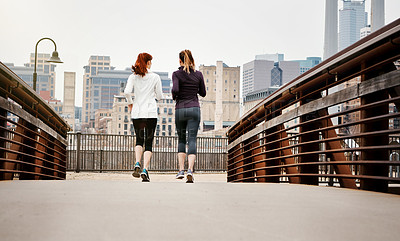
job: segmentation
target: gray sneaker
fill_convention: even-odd
[[[176,176],[176,179],[183,179],[184,177],[184,171],[182,170],[181,172],[180,170]]]
[[[189,169],[188,168],[186,179],[186,183],[193,183],[194,181],[193,174],[191,170]]]

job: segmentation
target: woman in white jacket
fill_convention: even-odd
[[[143,182],[150,182],[148,171],[149,164],[152,156],[152,147],[158,116],[156,99],[159,100],[163,99],[161,80],[159,75],[149,71],[152,64],[152,56],[147,53],[140,53],[137,58],[135,65],[132,66],[133,74],[129,75],[124,93],[128,103],[128,107],[131,115],[136,136],[135,157],[136,161],[133,176],[136,177],[141,177]],[[141,172],[141,166],[140,161],[143,154],[143,171]],[[133,101],[131,94],[133,90],[135,97]]]

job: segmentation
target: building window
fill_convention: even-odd
[[[127,124],[124,124],[124,130],[127,130]]]
[[[162,125],[162,131],[165,131],[166,128],[165,125]]]
[[[167,113],[167,108],[164,108],[164,113]]]
[[[125,113],[128,113],[128,107],[126,105],[125,109]]]
[[[168,118],[168,122],[171,123],[172,122],[172,118]]]

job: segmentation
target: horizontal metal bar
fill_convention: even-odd
[[[393,182],[400,183],[400,178],[394,178],[382,176],[357,175],[329,174],[309,174],[305,173],[299,174],[301,173],[297,174],[282,174],[268,175],[264,175],[249,177],[234,180],[231,182],[240,182],[248,180],[252,180],[256,178],[262,178],[283,177],[323,177],[336,178],[357,179],[361,179],[380,180],[389,181]]]
[[[57,172],[63,174],[67,173],[65,171],[65,167],[64,169],[63,167],[64,171],[62,170],[52,168],[36,164],[22,161],[18,160],[7,159],[5,158],[0,158],[0,161],[9,162],[13,163],[22,164],[34,167],[45,169],[52,172]]]
[[[34,147],[12,140],[6,138],[0,137],[0,140],[2,140],[5,142],[13,143],[19,145],[24,146],[22,147],[28,148],[32,150],[34,150],[39,153],[49,156],[58,160],[65,163],[65,160],[61,159],[61,158],[43,151],[40,150]],[[52,148],[47,147],[49,146],[44,145],[39,142],[35,142],[35,144],[38,144],[46,148],[50,149],[56,153],[57,153],[65,158],[66,156],[66,154],[63,154],[59,152]],[[21,136],[28,139],[32,139],[22,135]]]
[[[16,170],[12,170],[0,169],[0,173],[14,173],[27,174],[35,176],[39,176],[51,178],[61,180],[65,179],[66,178],[55,176],[49,175],[41,173],[32,172]]]
[[[65,167],[64,165],[53,162],[50,161],[37,156],[31,155],[24,152],[20,152],[12,150],[6,148],[0,147],[0,151],[1,149],[2,151],[16,154],[32,158],[32,159],[36,159],[44,162],[49,163],[49,164],[58,166],[62,168],[66,168]],[[63,161],[64,163],[66,162],[64,161]]]
[[[395,166],[400,166],[400,161],[378,161],[380,160],[375,161],[371,160],[372,161],[345,161],[317,162],[313,162],[301,163],[291,164],[272,166],[263,167],[245,170],[239,173],[236,173],[229,175],[229,173],[241,168],[245,168],[245,166],[241,166],[240,168],[230,170],[227,171],[229,177],[231,178],[239,175],[243,175],[247,173],[255,172],[260,171],[272,169],[281,169],[290,167],[311,166],[328,166],[349,165],[355,165],[359,166],[366,165],[374,165]]]

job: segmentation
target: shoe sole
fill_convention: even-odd
[[[183,179],[184,177],[184,175],[180,175],[175,178],[177,179]]]
[[[187,178],[186,183],[193,183],[193,176],[191,175],[187,175]]]
[[[132,172],[133,177],[138,178],[140,177],[140,168],[139,167],[135,167],[134,170],[133,174]]]
[[[140,175],[142,179],[142,182],[150,182],[150,181],[149,177],[145,174],[142,174]]]

